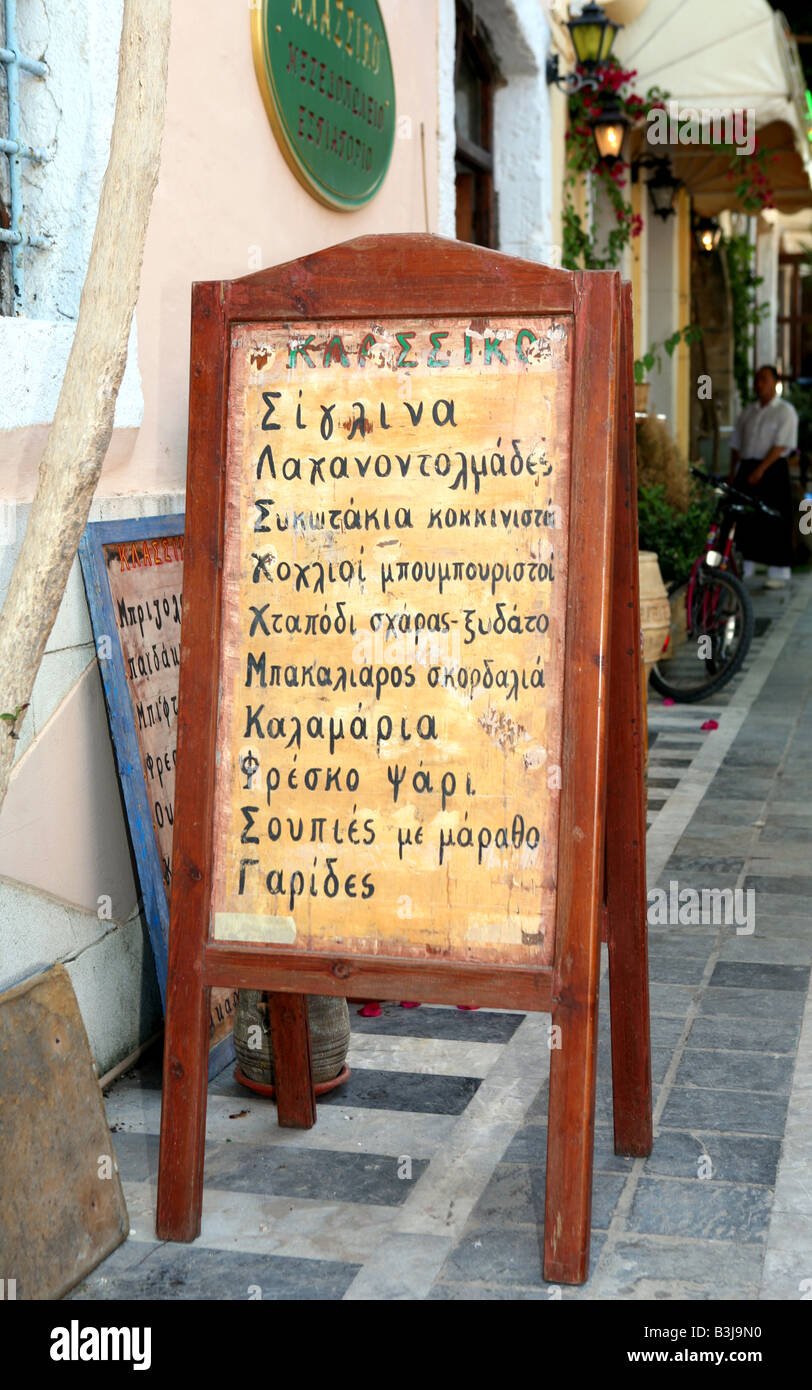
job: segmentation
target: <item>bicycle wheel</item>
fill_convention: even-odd
[[[658,692],[679,702],[696,702],[719,691],[741,667],[753,638],[754,618],[751,599],[744,585],[730,573],[700,568],[692,581],[685,579],[671,585],[668,592],[671,609],[670,631],[662,655],[651,671],[650,683]]]

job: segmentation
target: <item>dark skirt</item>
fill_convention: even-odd
[[[775,567],[791,566],[793,550],[793,503],[790,483],[788,459],[784,457],[777,460],[770,466],[758,484],[754,486],[747,482],[748,476],[762,461],[747,459],[740,460],[734,482],[735,487],[780,512],[780,518],[771,518],[759,512],[738,517],[736,531],[736,543],[745,559]]]

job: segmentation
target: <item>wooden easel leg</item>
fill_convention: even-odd
[[[545,1206],[544,1279],[549,1282],[571,1284],[583,1283],[588,1276],[589,1264],[594,1131],[595,1076],[598,1014],[597,981],[595,977],[594,1008],[590,999],[579,1005],[553,1007]]]
[[[613,922],[610,914],[609,973],[615,1153],[643,1158],[651,1153],[653,1138],[648,975],[644,917],[641,942],[640,922],[626,906],[625,912],[618,911]]]
[[[268,996],[269,1014],[274,1061],[278,1122],[281,1127],[311,1128],[316,1122],[316,1104],[312,1073],[311,1048],[306,996],[286,993],[273,993]]]
[[[198,980],[178,982],[168,996],[165,1035],[156,1232],[159,1239],[190,1242],[200,1234],[201,1222],[209,1045],[209,989],[200,988]]]
[[[613,756],[607,790],[605,882],[608,940],[615,1149],[620,1154],[646,1156],[652,1147],[652,1103],[646,909],[643,696],[641,680],[637,500],[632,382],[629,349],[623,359],[628,370],[619,398],[617,494],[610,662],[609,711]],[[622,336],[629,345],[632,331],[630,293],[627,289]]]

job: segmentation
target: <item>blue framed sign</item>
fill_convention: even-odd
[[[165,1009],[172,865],[172,847],[183,568],[184,515],[169,515],[89,524],[82,538],[79,553],[116,760],[162,1000]],[[233,1057],[232,1027],[236,990],[214,989],[211,995],[209,1075],[221,1070]]]

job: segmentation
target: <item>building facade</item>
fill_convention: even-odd
[[[369,203],[355,211],[337,211],[316,200],[291,172],[267,118],[254,68],[251,7],[219,0],[173,6],[165,132],[125,376],[117,405],[114,432],[90,520],[145,516],[183,511],[186,462],[190,288],[193,281],[234,278],[350,238],[385,232],[457,233],[458,205],[470,194],[464,235],[535,260],[555,260],[551,117],[544,71],[550,36],[545,8],[535,0],[435,0],[380,0],[395,83],[396,123],[391,159],[382,186]],[[10,788],[0,816],[0,990],[59,960],[71,974],[100,1074],[160,1028],[160,1005],[115,765],[79,563],[75,563],[20,733]],[[20,544],[76,323],[114,112],[122,0],[90,0],[78,9],[64,0],[4,0],[0,8],[17,52],[30,61],[0,88],[0,123],[11,114],[13,84],[20,99],[15,129],[21,143],[42,154],[19,161],[22,231],[46,244],[23,247],[23,283],[15,286],[9,242],[0,249],[0,507],[0,591],[5,592]],[[0,156],[0,211],[11,226],[10,161]],[[272,0],[296,14],[297,0]],[[304,33],[310,5],[298,6]]]

